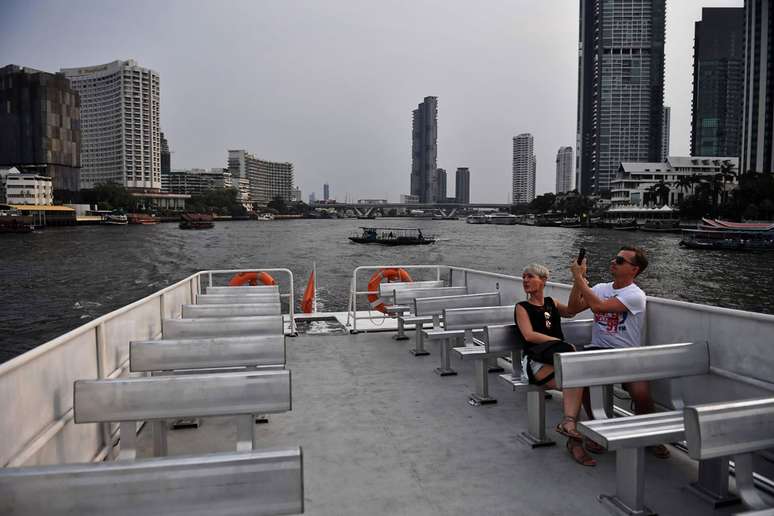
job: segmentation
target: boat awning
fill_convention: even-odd
[[[19,210],[20,211],[26,211],[59,212],[75,212],[75,209],[68,207],[64,206],[52,205],[10,205],[11,207]]]

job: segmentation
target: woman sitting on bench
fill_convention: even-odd
[[[529,264],[522,272],[523,287],[528,300],[516,304],[514,314],[517,330],[526,344],[522,366],[522,370],[526,372],[530,383],[552,389],[558,390],[554,378],[553,353],[574,351],[575,347],[563,341],[564,337],[561,327],[561,317],[571,317],[575,314],[569,311],[566,305],[544,296],[544,289],[549,276],[548,268],[539,264]],[[583,398],[583,388],[568,388],[563,391],[563,401],[564,419],[556,426],[556,431],[568,438],[567,449],[575,461],[585,466],[595,466],[596,462],[586,451],[583,445],[583,437],[575,428],[579,416]],[[594,446],[589,440],[586,446]]]

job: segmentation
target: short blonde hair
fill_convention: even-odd
[[[539,277],[545,280],[549,279],[550,272],[548,268],[541,264],[536,263],[532,263],[523,268],[522,274],[528,273]]]

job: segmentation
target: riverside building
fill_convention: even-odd
[[[234,181],[245,180],[249,183],[249,203],[265,206],[275,197],[279,197],[288,202],[293,201],[293,185],[294,179],[293,164],[288,162],[274,162],[262,160],[241,149],[228,151],[228,171]]]
[[[774,65],[772,61],[771,35],[774,31],[774,10],[769,0],[746,0],[745,5],[745,67],[741,162],[741,172],[774,172],[773,156],[774,152],[774,112],[771,107],[774,103],[774,82],[769,71]]]
[[[512,194],[513,204],[530,203],[535,197],[536,167],[536,158],[534,154],[534,137],[529,133],[523,133],[513,138],[512,182]]]
[[[434,203],[438,200],[437,159],[437,97],[429,96],[424,99],[413,112],[412,119],[412,159],[411,182],[411,194],[418,196],[420,203]]]
[[[162,191],[167,193],[195,195],[204,193],[209,190],[230,188],[234,187],[231,174],[226,169],[218,168],[214,168],[209,170],[202,169],[176,170],[162,175]]]
[[[744,7],[733,8],[702,8],[702,20],[695,22],[691,140],[691,154],[699,156],[739,156],[741,148],[744,87]]]
[[[92,188],[98,184],[111,182],[125,185],[129,190],[156,192],[161,191],[161,138],[159,126],[159,76],[157,72],[139,66],[134,59],[86,67],[61,69],[74,88],[79,92],[81,101],[81,134],[82,140],[81,163],[81,188]]]
[[[660,160],[662,151],[665,7],[665,0],[580,0],[578,116],[577,123],[577,170],[576,185],[581,194],[609,195],[611,181],[621,162],[655,162]]]
[[[25,172],[50,177],[54,191],[76,192],[80,189],[81,121],[81,103],[79,95],[63,74],[55,74],[16,65],[8,65],[0,69],[0,167],[18,167]]]
[[[570,192],[573,188],[572,184],[573,168],[573,149],[569,146],[564,146],[559,148],[556,159],[556,186],[555,191],[557,195],[561,193]]]
[[[45,206],[53,204],[53,185],[52,178],[35,174],[22,173],[17,168],[13,167],[6,170],[0,170],[0,199],[4,204],[15,205],[28,205]]]
[[[470,204],[470,172],[468,167],[460,167],[456,169],[455,180],[455,202],[462,204]]]
[[[446,170],[442,168],[438,168],[436,172],[437,182],[437,193],[436,202],[445,202],[447,195],[447,175]]]

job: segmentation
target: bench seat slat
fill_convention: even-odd
[[[580,433],[610,450],[656,445],[662,443],[683,440],[685,434],[682,410],[601,420],[583,421],[578,423],[578,429]]]
[[[192,319],[164,319],[162,327],[163,339],[203,338],[210,337],[226,337],[276,334],[281,335],[284,331],[283,318],[280,314],[270,316],[236,317],[227,317]]]
[[[277,315],[281,315],[281,304],[272,302],[270,303],[252,303],[226,304],[196,305],[186,304],[182,305],[182,319],[216,317],[233,317],[256,316]]]
[[[128,378],[104,380],[79,380],[74,383],[74,419],[76,423],[131,421],[229,415],[258,414],[283,412],[291,410],[291,379],[289,370],[264,371]]]
[[[27,516],[36,514],[54,516],[89,516],[106,515],[117,516],[185,514],[191,516],[226,514],[233,516],[295,514],[303,512],[303,462],[301,448],[156,458],[124,462],[106,462],[94,464],[75,464],[22,468],[0,468],[0,514],[7,516]]]
[[[425,316],[442,315],[444,309],[496,306],[500,304],[500,292],[485,292],[487,293],[467,294],[449,296],[416,298],[414,301],[414,313],[421,316]]]
[[[265,294],[212,294],[198,295],[196,298],[196,304],[204,305],[205,304],[233,304],[237,303],[241,304],[266,303],[280,303],[280,295],[277,293],[267,293]]]
[[[256,286],[214,286],[206,288],[206,294],[224,295],[241,294],[279,294],[279,287],[276,285],[258,285]]]

